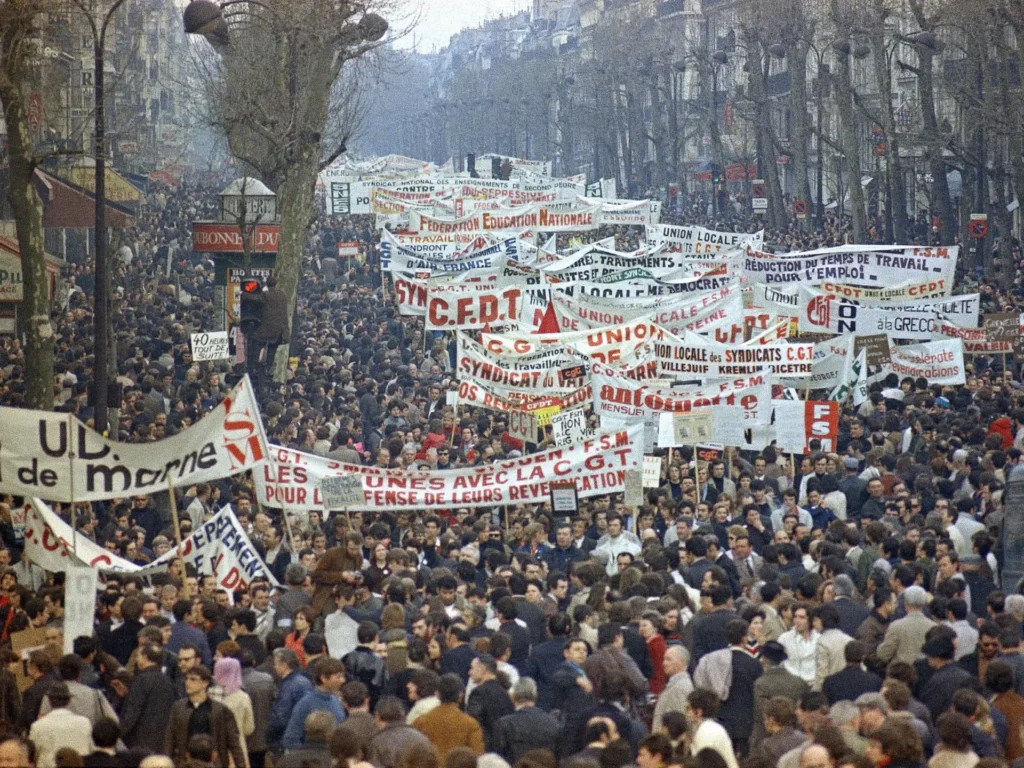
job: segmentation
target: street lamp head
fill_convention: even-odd
[[[193,0],[185,8],[183,14],[183,23],[186,34],[195,34],[202,35],[213,45],[227,45],[229,41],[228,25],[225,20],[220,6],[210,0]]]
[[[939,42],[935,34],[929,30],[921,30],[906,36],[906,39],[913,44],[933,50],[939,49]]]
[[[869,45],[865,44],[859,44],[854,48],[853,55],[855,59],[861,60],[867,58],[871,53],[871,49]]]
[[[834,50],[839,54],[843,56],[849,56],[853,47],[848,40],[838,40],[833,43]]]
[[[786,57],[787,53],[786,47],[780,42],[777,42],[769,46],[768,52],[773,58],[782,59]]]

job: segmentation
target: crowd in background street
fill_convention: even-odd
[[[93,636],[74,638],[74,654],[63,655],[63,580],[22,559],[9,496],[0,503],[0,643],[25,628],[45,628],[46,644],[27,654],[27,689],[5,668],[0,678],[0,766],[281,766],[515,768],[829,767],[1024,765],[1024,597],[1019,583],[1003,583],[1009,474],[1024,454],[1024,394],[1018,369],[1004,371],[1000,356],[972,358],[965,386],[891,377],[873,386],[864,406],[844,408],[836,450],[799,456],[731,451],[696,468],[686,447],[662,460],[662,483],[636,508],[616,496],[583,500],[573,518],[555,517],[548,504],[437,511],[291,515],[257,504],[252,478],[241,476],[184,490],[178,502],[184,536],[228,503],[282,586],[257,581],[229,594],[213,576],[180,571],[151,578],[105,576]],[[479,464],[546,448],[511,437],[498,412],[450,407],[444,395],[455,385],[449,340],[398,314],[381,276],[373,217],[320,218],[313,228],[294,323],[288,380],[260,393],[269,441],[351,463],[436,470]],[[214,326],[214,262],[190,249],[189,224],[216,212],[213,189],[161,188],[116,250],[114,313],[118,379],[124,386],[117,437],[126,442],[158,440],[185,430],[216,405],[247,370],[245,363],[192,363],[188,334]],[[57,312],[55,407],[88,422],[92,363],[92,268],[87,262],[69,265]],[[167,492],[78,506],[78,532],[135,563],[147,563],[175,546]],[[766,232],[766,243],[782,251],[842,243],[849,227],[830,213],[823,232]],[[0,345],[0,402],[23,405],[22,349],[10,338]],[[982,283],[982,312],[1020,311],[1019,277],[1012,288]],[[755,227],[746,216],[710,217],[700,202],[682,221],[738,231]],[[618,249],[636,248],[642,228],[614,228],[591,233],[590,240],[615,235]],[[359,240],[365,257],[356,263],[336,262],[336,242]],[[931,238],[926,217],[915,224],[915,240]]]

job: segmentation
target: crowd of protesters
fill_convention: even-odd
[[[555,517],[547,504],[475,509],[284,514],[258,504],[251,477],[241,476],[187,489],[178,501],[183,536],[228,503],[279,583],[256,581],[230,593],[211,575],[178,570],[149,579],[104,574],[93,636],[71,638],[74,653],[64,655],[62,574],[46,573],[21,555],[14,497],[0,503],[0,640],[6,649],[23,630],[44,630],[45,644],[7,659],[0,681],[0,766],[337,766],[341,768],[571,768],[951,766],[996,768],[1024,759],[1024,599],[1019,584],[1001,582],[1005,552],[1003,491],[1024,450],[1024,405],[1019,378],[994,358],[974,357],[965,386],[943,386],[892,377],[873,386],[867,404],[844,408],[836,451],[799,456],[731,451],[698,463],[688,448],[662,458],[662,484],[637,508],[609,496],[583,500],[572,518]],[[260,392],[270,441],[351,463],[432,470],[474,465],[545,448],[510,437],[500,413],[447,406],[454,379],[448,339],[425,336],[422,324],[398,315],[382,282],[372,218],[323,218],[314,226],[291,337],[294,362],[285,383]],[[158,440],[186,429],[217,404],[247,366],[192,363],[187,334],[214,327],[213,262],[189,249],[189,224],[217,210],[211,189],[160,189],[117,251],[115,308],[118,379],[125,386],[117,436],[124,441]],[[167,493],[78,506],[79,533],[136,563],[147,563],[175,546]],[[84,261],[70,265],[57,314],[56,408],[90,420],[92,268]],[[0,350],[3,403],[22,404],[21,348],[10,340]],[[832,217],[826,234],[767,233],[778,247],[840,243],[847,227]],[[985,285],[983,312],[1018,308],[1018,295]],[[357,263],[336,262],[335,242],[359,240],[366,255]],[[621,228],[591,234],[635,247],[641,231]]]

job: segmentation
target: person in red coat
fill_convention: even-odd
[[[639,633],[646,641],[653,671],[649,684],[651,693],[657,696],[664,690],[667,680],[664,668],[664,658],[667,645],[664,637],[661,633],[663,622],[661,614],[655,611],[648,611],[643,614],[639,623]]]

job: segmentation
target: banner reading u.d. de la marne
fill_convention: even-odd
[[[627,428],[605,432],[571,446],[481,466],[439,471],[410,471],[351,465],[273,445],[269,461],[254,472],[258,497],[263,505],[304,509],[324,509],[319,488],[321,478],[332,475],[359,474],[362,478],[365,504],[350,506],[353,511],[447,508],[490,506],[521,503],[538,503],[549,499],[549,482],[556,480],[574,480],[580,498],[625,491],[627,471],[642,469],[642,423]]]
[[[267,449],[262,420],[247,376],[208,414],[190,428],[164,440],[145,443],[118,443],[107,439],[67,414],[0,407],[0,492],[64,502],[104,500],[136,494],[147,494],[167,490],[169,483],[176,487],[215,480],[251,469],[266,458]]]

